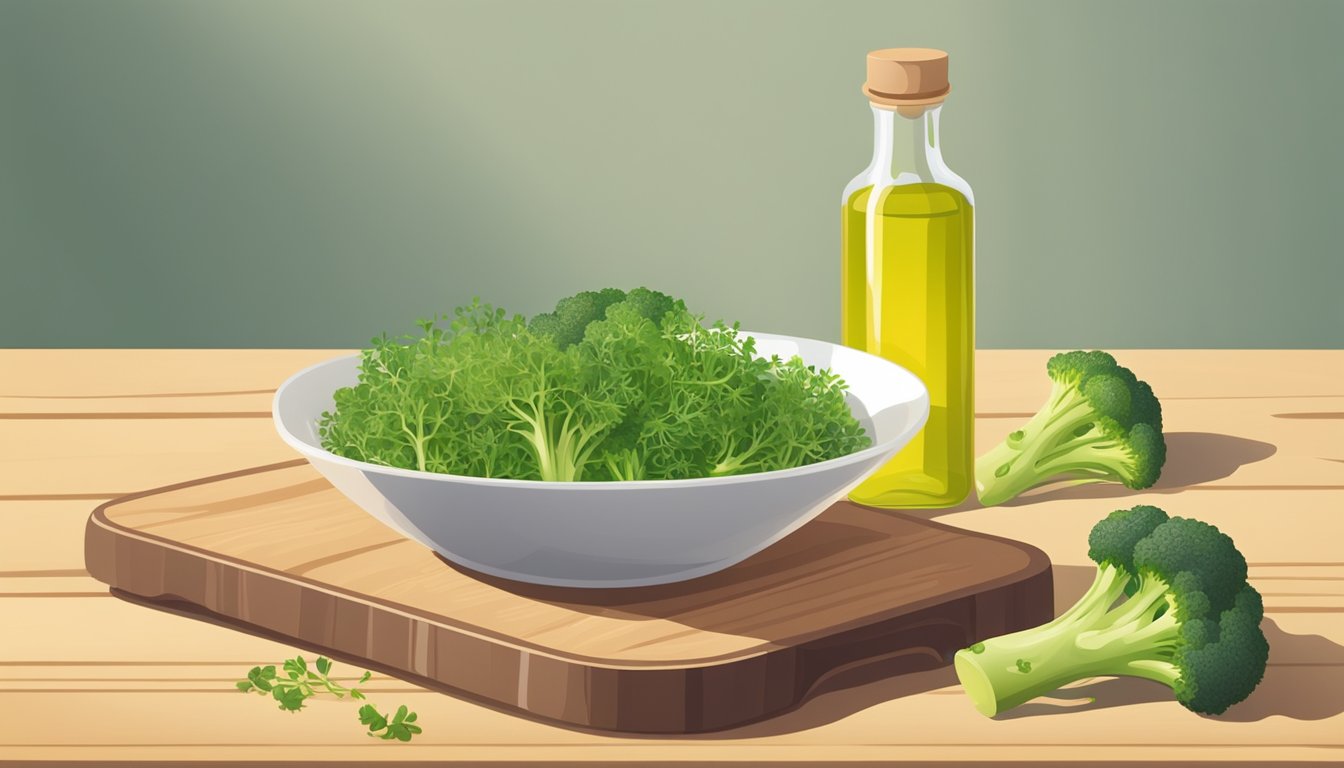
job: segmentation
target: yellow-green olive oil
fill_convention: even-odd
[[[884,186],[870,216],[872,185],[852,193],[843,208],[842,343],[894,361],[919,377],[929,389],[931,409],[926,426],[902,451],[849,495],[857,503],[893,508],[944,507],[961,503],[972,489],[974,440],[973,355],[974,347],[973,252],[973,211],[965,194],[936,182]]]

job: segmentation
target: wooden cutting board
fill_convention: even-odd
[[[840,502],[790,536],[729,570],[679,584],[614,590],[588,590],[519,584],[467,572],[386,528],[354,506],[301,459],[176,485],[112,500],[94,511],[86,528],[85,555],[88,572],[118,591],[263,634],[278,635],[302,646],[479,701],[582,727],[638,732],[680,733],[721,729],[777,714],[797,705],[824,680],[913,672],[945,664],[954,651],[981,639],[1046,621],[1053,616],[1051,566],[1042,551],[1020,543],[952,528],[912,516]]]

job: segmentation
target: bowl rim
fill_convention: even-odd
[[[785,341],[800,341],[842,348],[854,353],[872,358],[908,377],[918,388],[917,397],[905,402],[921,410],[912,428],[890,439],[846,455],[797,467],[726,476],[670,479],[610,481],[604,480],[554,481],[510,478],[491,478],[407,469],[351,459],[335,454],[292,433],[285,425],[281,416],[281,403],[289,389],[301,379],[319,369],[358,359],[364,351],[351,352],[307,366],[288,377],[277,389],[272,399],[272,421],[282,440],[307,458],[362,471],[397,477],[486,486],[575,491],[603,489],[620,490],[656,488],[684,488],[739,484],[773,478],[796,477],[862,462],[891,450],[892,444],[903,441],[902,447],[925,427],[930,410],[930,395],[924,382],[911,371],[891,361],[864,351],[831,342],[805,337],[740,330],[741,334]]]

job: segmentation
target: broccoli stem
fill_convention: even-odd
[[[605,463],[614,480],[623,481],[642,480],[647,478],[641,455],[633,449],[625,449],[616,454],[605,457]]]
[[[1005,502],[1063,472],[1070,472],[1074,483],[1098,482],[1114,478],[1104,462],[1104,447],[1099,446],[1095,456],[1089,453],[1098,441],[1088,428],[1095,421],[1095,414],[1084,396],[1075,387],[1056,384],[1047,405],[1025,425],[976,461],[977,492],[983,505],[992,506]]]
[[[1113,481],[1130,484],[1116,469],[1133,463],[1134,457],[1128,447],[1114,440],[1102,438],[1094,438],[1080,441],[1046,460],[1037,463],[1037,468],[1043,477],[1053,478],[1062,476],[1076,483]]]
[[[510,430],[524,437],[535,457],[541,481],[572,482],[580,480],[583,472],[599,442],[596,438],[608,426],[604,423],[587,427],[581,427],[572,410],[566,411],[563,420],[556,426],[558,416],[546,410],[543,395],[538,395],[520,405],[516,402],[508,402],[506,406],[518,421]]]
[[[1093,585],[1077,603],[1058,618],[1045,625],[994,638],[958,652],[954,660],[956,672],[977,710],[990,717],[1076,681],[1097,676],[1136,676],[1175,686],[1179,673],[1173,662],[1179,636],[1179,622],[1169,601],[1167,585],[1157,579],[1146,579],[1136,593],[1113,609],[1131,579],[1124,571],[1108,565],[1100,567]]]

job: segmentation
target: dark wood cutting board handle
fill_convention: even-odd
[[[805,692],[846,687],[847,679],[862,682],[888,676],[923,671],[950,664],[955,652],[984,639],[1049,621],[1053,616],[1053,601],[1040,598],[1053,593],[1052,570],[1047,566],[1029,578],[847,632],[842,637],[811,643],[802,648],[800,679],[805,686]]]

